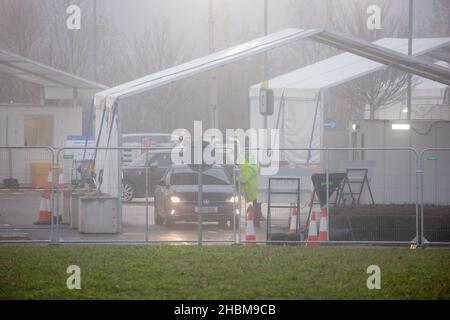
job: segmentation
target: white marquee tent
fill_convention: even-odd
[[[325,90],[376,71],[386,67],[385,65],[351,53],[343,53],[332,57],[282,75],[269,80],[269,88],[273,90],[275,99],[274,114],[267,117],[267,128],[271,129],[276,128],[280,129],[280,148],[318,148],[323,147],[323,127],[324,119],[320,101],[324,101],[323,94]],[[257,84],[250,88],[250,128],[264,128],[264,118],[259,111],[259,93],[261,85]],[[413,56],[421,55],[450,43],[450,38],[425,38],[413,40]],[[317,163],[322,161],[319,151],[309,153],[308,151],[286,151],[282,154],[281,159],[293,163]],[[373,44],[407,55],[408,45],[407,39],[385,38],[373,42]],[[428,85],[431,81],[439,87],[445,87],[445,84],[427,80]]]
[[[100,92],[95,95],[95,103],[97,115],[96,136],[99,147],[121,147],[121,116],[123,99],[191,76],[200,73],[268,51],[272,49],[292,43],[302,39],[308,38],[367,58],[385,64],[437,81],[450,84],[450,72],[446,69],[406,55],[360,40],[321,30],[286,29],[251,41],[163,70]],[[113,152],[109,149],[98,153],[96,160],[96,169],[104,169],[104,186],[103,191],[115,195],[121,194],[121,178],[119,174],[122,164],[121,152]]]

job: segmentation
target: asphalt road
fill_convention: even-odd
[[[137,199],[123,205],[123,229],[121,234],[80,234],[77,229],[71,229],[67,223],[68,217],[64,217],[63,223],[59,227],[59,236],[63,240],[145,240],[147,236],[149,240],[164,241],[198,241],[198,223],[178,223],[170,228],[154,224],[153,202],[149,200],[148,211],[148,234],[146,234],[146,208],[145,199]],[[38,215],[41,195],[40,191],[22,189],[16,190],[0,189],[0,241],[7,238],[42,239],[50,239],[51,226],[34,225]],[[203,223],[203,240],[212,241],[232,241],[236,238],[233,229],[226,227],[221,227],[216,223]],[[287,231],[289,212],[273,213],[272,228]],[[257,240],[266,240],[266,224],[264,220],[259,227],[255,228]],[[245,239],[245,217],[241,217],[241,238]],[[306,214],[302,213],[301,221],[306,220]],[[263,212],[266,212],[263,205]]]

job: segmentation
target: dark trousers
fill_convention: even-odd
[[[253,200],[253,208],[256,216],[261,216],[262,214],[261,207],[261,203],[260,203],[255,200]]]
[[[259,226],[260,225],[260,221],[262,216],[261,203],[260,203],[255,200],[253,200],[253,208],[255,216],[254,218],[254,222],[255,226]]]

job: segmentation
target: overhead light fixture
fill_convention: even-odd
[[[408,113],[408,108],[405,108],[401,111],[404,113]]]
[[[357,127],[357,126],[354,122],[352,125],[352,130],[355,131],[356,131]]]
[[[410,124],[402,123],[404,124],[400,123],[393,123],[392,126],[392,130],[410,130]]]

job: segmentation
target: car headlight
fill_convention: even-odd
[[[181,199],[179,197],[175,196],[171,196],[170,199],[172,203],[177,203],[181,202]]]
[[[227,198],[227,202],[236,203],[239,201],[239,197],[237,196],[234,196],[230,197],[228,200]]]

